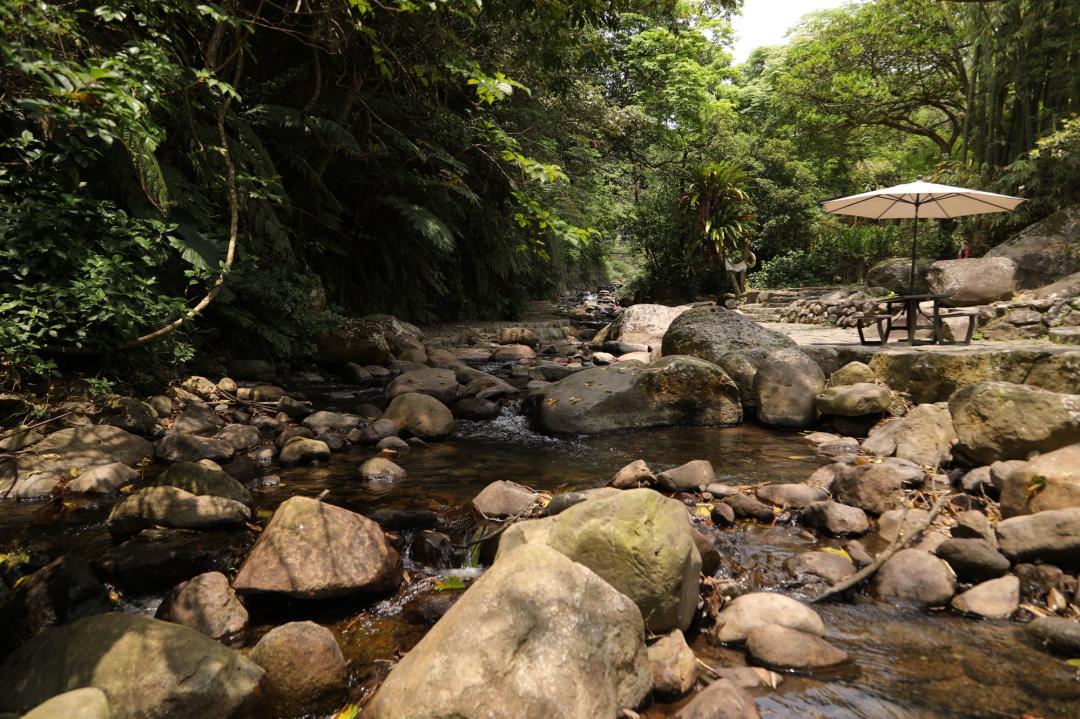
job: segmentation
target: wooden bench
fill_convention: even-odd
[[[878,345],[885,344],[888,336],[893,328],[892,324],[893,316],[889,314],[863,313],[857,313],[855,316],[857,330],[861,344],[866,345]],[[865,338],[864,329],[872,324],[876,326],[879,338],[878,340],[872,340]]]
[[[934,329],[935,335],[938,339],[938,344],[961,344],[966,345],[970,344],[976,324],[978,313],[971,311],[940,311],[936,317],[936,323]],[[965,336],[963,340],[946,340],[941,337],[941,320],[966,317],[968,321]]]

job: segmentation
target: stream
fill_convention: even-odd
[[[256,510],[263,517],[291,494],[314,496],[329,489],[328,501],[363,514],[382,509],[427,509],[439,515],[438,529],[460,544],[469,540],[477,529],[477,517],[468,506],[472,497],[493,480],[506,479],[552,493],[602,486],[622,465],[642,457],[657,471],[694,459],[710,459],[720,482],[742,484],[803,481],[821,463],[798,434],[776,432],[749,424],[732,428],[666,428],[566,439],[535,435],[510,405],[498,419],[488,422],[459,422],[451,440],[413,449],[395,459],[409,474],[399,483],[362,483],[356,467],[375,452],[357,445],[335,453],[326,465],[288,468],[258,464],[241,456],[226,469],[246,484],[272,473],[282,478],[279,486],[255,489]],[[945,612],[910,611],[866,601],[854,604],[837,603],[818,605],[832,641],[852,656],[852,665],[831,675],[814,678],[787,675],[775,690],[753,689],[762,717],[1077,717],[1080,686],[1076,670],[1036,649],[1023,637],[1018,623],[968,620]],[[361,601],[305,607],[306,616],[333,628],[350,664],[355,697],[375,686],[390,669],[396,652],[408,651],[428,628],[415,609],[427,603],[449,602],[454,591],[433,591],[431,576],[474,578],[480,569],[424,567],[410,557],[411,529],[397,536],[410,580],[393,596],[373,603]],[[7,504],[0,516],[0,547],[46,545],[55,553],[76,553],[92,561],[113,545],[103,522],[115,499]],[[799,589],[783,567],[785,560],[799,553],[842,543],[812,537],[784,519],[772,527],[743,524],[728,530],[710,529],[723,558],[720,574],[751,590],[781,589],[799,596]],[[347,411],[382,394],[379,390],[328,384],[285,387],[312,400],[315,408]],[[252,610],[252,623],[236,646],[250,646],[278,620],[298,618],[294,606]],[[699,657],[716,667],[745,665],[744,652],[712,645],[702,633],[687,637]],[[126,597],[124,610],[153,613],[161,596]],[[643,717],[669,717],[685,700],[673,704],[653,703]]]

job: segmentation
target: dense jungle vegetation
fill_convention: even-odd
[[[181,361],[206,352],[298,359],[340,315],[380,311],[419,321],[512,317],[528,299],[613,277],[631,280],[631,291],[658,299],[723,288],[685,197],[705,169],[727,204],[726,236],[748,239],[760,262],[752,281],[768,286],[856,281],[873,261],[892,255],[907,237],[897,224],[849,224],[820,215],[823,199],[916,178],[1022,194],[1030,199],[1021,213],[939,225],[924,249],[948,257],[962,236],[981,252],[1017,228],[1080,198],[1080,4],[1070,0],[875,0],[808,15],[783,46],[759,48],[744,65],[732,65],[730,20],[741,0],[430,0],[232,0],[219,4],[182,0],[8,0],[0,6],[0,278],[0,374],[12,384],[49,372],[69,355],[109,368]]]

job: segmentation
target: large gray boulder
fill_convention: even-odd
[[[505,533],[500,541],[499,560],[520,543],[543,543],[591,569],[616,589],[635,601],[651,632],[662,633],[675,628],[687,630],[696,609],[701,561],[685,505],[645,488],[628,490],[576,504],[554,517],[520,524],[541,527],[538,532]]]
[[[616,716],[622,708],[637,707],[653,687],[644,640],[644,624],[637,606],[589,569],[546,546],[527,545],[508,553],[472,585],[410,652],[397,663],[364,710],[365,719],[410,719],[556,717],[567,719],[591,719]]]
[[[1004,382],[982,382],[959,389],[949,400],[949,408],[958,439],[957,451],[978,464],[990,464],[998,460],[1026,459],[1031,452],[1049,452],[1080,441],[1080,395],[1057,393],[1035,387]]]
[[[868,287],[879,287],[887,289],[899,295],[911,294],[911,257],[898,257],[880,261],[871,267],[866,276],[866,283]],[[917,258],[915,265],[915,278],[914,293],[920,294],[928,292],[927,275],[930,267],[931,261],[925,258]]]
[[[987,258],[1007,258],[1015,264],[1017,286],[1021,289],[1033,289],[1052,283],[1078,269],[1074,254],[1080,234],[1080,205],[1074,205],[1063,209],[1027,227],[1015,237],[993,248],[986,253]]]
[[[1019,468],[1007,474],[1002,480],[1000,508],[1003,518],[1048,510],[1080,507],[1080,442],[1043,454]]]
[[[692,308],[685,306],[672,307],[657,304],[638,304],[625,308],[620,316],[594,336],[591,345],[594,350],[601,350],[606,342],[618,342],[649,347],[653,357],[659,357],[663,338],[671,323],[682,314]]]
[[[894,456],[922,466],[936,467],[950,461],[952,454],[952,448],[956,435],[949,409],[943,405],[923,404],[917,406],[904,417],[876,426],[862,444],[862,449],[871,454],[883,457]]]
[[[426,440],[442,439],[450,435],[454,428],[454,419],[451,410],[438,400],[425,394],[411,392],[395,397],[384,412],[383,419],[393,422],[399,433],[405,433]]]
[[[63,429],[48,435],[43,439],[30,447],[17,461],[19,475],[36,471],[44,473],[56,472],[63,475],[70,476],[91,468],[118,462],[131,467],[136,466],[145,459],[154,458],[154,446],[146,440],[119,428],[108,425],[94,425]]]
[[[1012,297],[1016,289],[1016,266],[1010,259],[1003,257],[985,257],[937,261],[931,264],[928,274],[928,286],[931,293],[948,296],[942,303],[950,307],[962,307],[987,304]]]
[[[750,349],[776,349],[795,346],[795,342],[785,335],[765,328],[740,313],[718,307],[692,309],[683,313],[671,322],[664,336],[662,347],[662,355],[690,355],[717,364],[722,356],[731,352]]]
[[[208,495],[222,497],[250,506],[254,501],[248,489],[224,471],[212,469],[202,465],[188,462],[180,462],[170,466],[157,478],[156,485],[174,487],[198,495]]]
[[[794,348],[772,351],[759,367],[753,382],[753,390],[758,412],[758,419],[766,424],[783,428],[802,429],[814,425],[817,416],[815,406],[816,398],[825,388],[825,377],[820,367],[802,351]]]
[[[729,377],[716,365],[693,357],[674,356],[662,358],[646,366],[619,366],[599,367],[579,372],[529,395],[524,408],[536,428],[544,432],[559,434],[588,434],[627,429],[661,426],[725,426],[738,424],[743,419],[738,389]]]
[[[401,581],[402,572],[399,554],[389,545],[378,524],[361,515],[311,498],[294,496],[279,506],[242,565],[232,585],[241,594],[270,593],[305,599],[335,598],[359,594],[381,593],[395,589]]]
[[[0,711],[26,711],[49,698],[76,687],[96,687],[107,695],[114,719],[227,719],[253,707],[264,672],[257,664],[193,629],[129,613],[113,613],[89,617],[46,633],[17,649],[0,670]]]
[[[713,632],[716,639],[723,643],[736,643],[745,641],[753,629],[767,625],[777,625],[822,637],[825,632],[824,624],[819,616],[811,607],[785,595],[769,592],[753,592],[737,597],[720,612]]]
[[[101,690],[94,687],[84,687],[65,692],[46,701],[24,715],[23,719],[110,719],[113,715],[106,695]]]

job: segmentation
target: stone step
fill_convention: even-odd
[[[1080,327],[1058,327],[1049,329],[1049,340],[1054,343],[1066,345],[1080,345]]]

